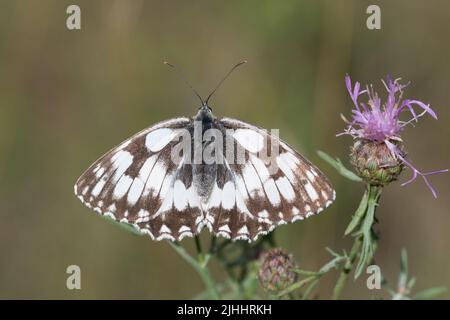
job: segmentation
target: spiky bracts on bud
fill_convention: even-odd
[[[385,143],[363,139],[356,139],[355,142],[351,148],[350,160],[357,173],[363,180],[372,185],[379,186],[383,186],[391,182],[396,180],[404,168],[404,164],[398,157],[394,157],[392,153]],[[402,145],[397,142],[397,146],[404,158],[405,155]]]
[[[278,248],[275,248],[263,253],[260,258],[260,263],[261,263],[258,275],[259,280],[263,289],[271,293],[277,293],[287,288],[297,280],[297,274],[293,270],[297,267],[292,255],[288,254],[283,250]]]

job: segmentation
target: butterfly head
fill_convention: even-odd
[[[197,115],[193,119],[197,121],[208,122],[212,122],[215,118],[212,113],[212,109],[208,106],[208,102],[215,92],[234,70],[238,67],[246,63],[248,61],[243,60],[232,67],[230,71],[225,75],[208,96],[205,101],[198,93],[190,84],[186,79],[183,73],[175,68],[175,66],[165,61],[164,63],[176,71],[189,88],[191,89],[201,102],[201,106],[199,107]]]
[[[212,108],[211,108],[205,103],[201,103],[203,104],[199,107],[196,117],[195,115],[195,120],[200,121],[212,121],[214,118],[214,116],[212,112]]]

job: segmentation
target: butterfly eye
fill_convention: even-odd
[[[202,109],[209,112],[212,112],[212,108],[211,108],[207,105],[205,104],[201,106],[197,109],[199,110],[203,110]]]

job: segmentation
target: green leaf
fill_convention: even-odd
[[[424,290],[418,293],[414,296],[414,299],[423,300],[435,299],[437,297],[441,295],[447,291],[447,288],[442,286],[440,287],[435,287]]]
[[[407,288],[410,292],[411,290],[414,286],[416,282],[416,278],[414,277],[410,279],[407,284]]]
[[[302,287],[311,281],[317,278],[315,277],[317,276],[312,276],[305,278],[293,284],[286,289],[277,294],[278,297],[281,297],[294,291],[301,288]]]
[[[298,274],[305,276],[315,276],[320,275],[320,272],[314,271],[310,271],[299,269],[292,269],[292,271]]]
[[[332,255],[332,256],[336,257],[340,257],[341,255],[338,253],[332,250],[331,248],[327,247],[324,249]],[[346,255],[345,250],[344,251],[344,255]]]
[[[302,296],[302,300],[307,300],[311,293],[317,285],[319,281],[318,277],[317,279],[313,280],[309,285],[304,292],[304,294]]]
[[[350,180],[359,182],[363,180],[362,179],[350,170],[346,168],[338,158],[335,159],[330,156],[324,152],[319,150],[317,152],[319,156],[320,157],[336,169],[338,173]]]
[[[338,256],[340,257],[336,257],[332,260],[320,268],[319,273],[322,274],[326,273],[333,269],[339,269],[340,264],[343,262],[347,261],[348,257],[344,256]]]
[[[360,203],[359,206],[355,212],[353,216],[351,221],[346,229],[344,234],[347,235],[351,233],[360,223],[366,212],[366,211],[368,204],[368,200],[369,194],[368,196],[368,191],[366,190]]]
[[[376,245],[375,241],[372,235],[372,227],[374,222],[375,216],[375,211],[380,193],[381,193],[381,189],[374,186],[370,186],[368,191],[369,195],[367,210],[367,212],[362,223],[361,229],[362,233],[362,246],[360,256],[355,272],[355,280],[362,273],[365,267],[370,263],[374,253]]]
[[[122,228],[127,231],[132,233],[135,235],[137,235],[142,236],[143,234],[136,229],[132,224],[120,222],[115,220],[108,216],[100,216],[104,219],[113,224]]]
[[[407,288],[408,270],[408,264],[407,253],[405,249],[403,248],[401,252],[400,267],[400,273],[398,283],[398,287],[401,288]]]

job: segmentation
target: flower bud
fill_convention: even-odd
[[[275,293],[280,292],[296,282],[297,278],[297,274],[292,270],[297,267],[292,255],[287,254],[284,250],[277,248],[276,249],[272,249],[263,253],[260,258],[261,264],[258,275],[262,287],[267,291],[271,293]]]
[[[352,147],[351,147],[350,160],[357,172],[357,173],[363,180],[372,185],[383,186],[397,179],[404,167],[403,161],[393,156],[392,152],[384,142],[373,141],[364,139],[357,139]],[[405,156],[402,143],[396,142],[396,146],[403,158]]]

